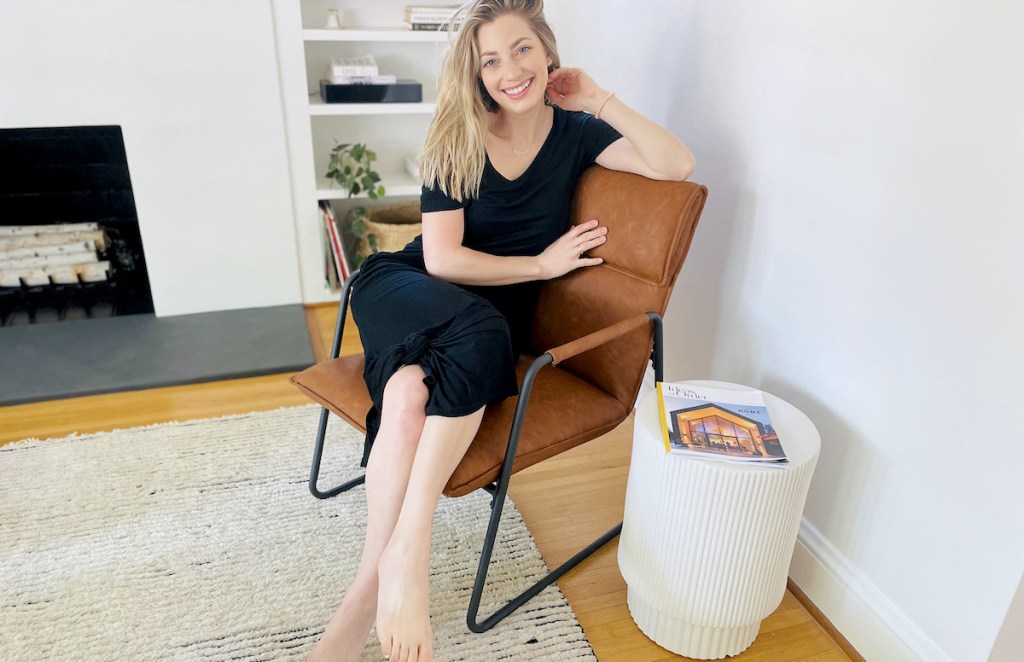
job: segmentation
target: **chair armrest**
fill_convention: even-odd
[[[633,316],[564,344],[546,351],[552,358],[554,366],[567,359],[587,351],[640,327],[648,324],[652,321],[647,313],[640,313]]]

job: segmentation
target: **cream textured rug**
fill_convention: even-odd
[[[311,405],[236,416],[158,425],[44,441],[28,440],[0,447],[0,660],[303,660],[338,604],[358,562],[364,534],[365,491],[361,486],[324,502],[311,497],[306,485],[319,408]],[[435,521],[431,566],[431,616],[436,660],[597,660],[558,587],[550,587],[488,633],[470,634],[464,620],[489,513],[490,495],[481,491],[459,499],[442,499]],[[544,574],[545,567],[514,505],[507,504],[481,611],[484,616]],[[332,415],[321,485],[357,475],[363,436]],[[371,633],[362,660],[380,660],[376,637]]]

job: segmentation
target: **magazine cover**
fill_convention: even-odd
[[[658,382],[657,388],[664,441],[668,452],[720,460],[777,465],[787,463],[783,447],[773,427],[761,392],[756,390],[738,391],[673,383]]]

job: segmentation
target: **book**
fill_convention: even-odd
[[[444,6],[406,6],[404,13],[404,18],[409,21],[414,22],[448,22],[455,13],[460,9],[460,5],[448,5]]]
[[[452,13],[407,13],[404,15],[404,20],[411,23],[442,23],[447,24],[453,18]],[[461,17],[455,20],[461,22]]]
[[[425,7],[427,6],[416,7],[410,6],[406,8],[403,22],[406,28],[413,30],[446,30],[453,17],[455,18],[455,30],[460,27],[465,18],[465,14],[455,17],[460,7],[456,6]]]
[[[682,383],[657,382],[656,386],[663,436],[667,452],[701,458],[773,466],[785,466],[788,460],[769,416],[762,393],[757,390],[729,390]]]
[[[333,76],[328,73],[327,80],[333,84],[393,84],[397,82],[397,76],[385,74],[373,76]]]
[[[372,55],[363,56],[343,59],[332,57],[330,63],[327,67],[327,78],[344,77],[367,77],[378,76],[380,72],[375,60]]]
[[[324,204],[322,200],[319,204],[320,209],[321,231],[320,233],[323,247],[324,271],[324,284],[328,287],[331,292],[337,291],[338,285],[336,268],[333,257],[333,251],[331,245],[330,234],[327,223],[327,216],[324,210]]]
[[[350,268],[344,248],[341,233],[334,210],[329,201],[321,201],[320,204],[328,243],[330,247],[330,256],[329,265],[334,272],[332,291],[336,291],[339,285],[343,284],[348,279],[350,272]]]
[[[330,228],[332,236],[332,246],[334,247],[337,261],[341,271],[341,282],[347,281],[351,273],[351,266],[348,259],[348,255],[343,236],[336,214],[329,200],[326,204],[326,206],[330,221]]]
[[[446,31],[448,27],[446,23],[411,23],[405,20],[404,25],[408,30],[417,31]]]

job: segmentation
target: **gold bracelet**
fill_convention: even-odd
[[[615,95],[614,91],[609,92],[601,103],[598,109],[594,115],[595,119],[600,119],[600,114],[608,101],[611,97]]]

